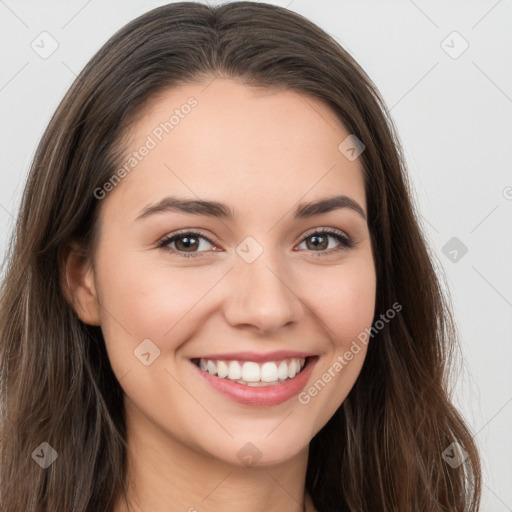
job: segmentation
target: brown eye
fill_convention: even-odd
[[[202,234],[197,232],[183,232],[171,235],[162,240],[158,245],[158,247],[169,249],[170,253],[175,253],[181,256],[188,257],[195,257],[202,256],[201,252],[205,252],[205,250],[199,251],[199,247],[204,248],[205,243],[200,243],[204,240],[207,246],[209,244],[215,247],[212,241]],[[173,243],[175,246],[171,247]]]
[[[348,237],[336,230],[323,230],[321,231],[316,231],[307,235],[304,239],[302,243],[306,243],[306,249],[315,252],[322,254],[323,253],[330,253],[334,251],[350,249],[353,245],[353,241]],[[329,239],[333,239],[338,242],[337,246],[330,243]]]

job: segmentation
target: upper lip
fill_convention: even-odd
[[[313,357],[315,354],[307,352],[281,350],[267,353],[259,353],[250,351],[210,354],[199,357],[202,359],[219,360],[227,360],[250,361],[258,362],[277,361],[285,359],[294,358],[300,359],[301,358]],[[196,360],[200,358],[192,358]]]

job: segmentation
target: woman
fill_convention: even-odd
[[[398,138],[377,90],[355,61],[327,34],[298,14],[265,3],[239,2],[214,7],[185,2],[158,7],[126,25],[91,59],[60,104],[41,141],[26,186],[2,291],[0,315],[0,362],[2,370],[1,505],[4,511],[261,511],[478,511],[481,481],[479,457],[470,432],[445,391],[456,332],[417,220]]]

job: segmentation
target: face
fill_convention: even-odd
[[[367,350],[363,344],[350,360],[344,357],[359,334],[373,324],[376,278],[366,211],[363,171],[359,159],[350,160],[337,148],[349,134],[328,106],[315,99],[293,92],[256,89],[220,77],[209,84],[187,85],[159,96],[132,127],[130,144],[120,182],[103,187],[108,191],[100,202],[100,231],[92,265],[85,276],[83,289],[77,292],[82,320],[101,325],[111,365],[125,393],[126,418],[131,430],[148,429],[169,443],[239,466],[247,455],[260,457],[258,464],[284,462],[301,452],[341,405],[360,372]],[[338,196],[347,196],[353,203],[333,202],[324,209],[305,206]],[[197,202],[180,206],[170,199]],[[216,203],[201,206],[200,200]]]

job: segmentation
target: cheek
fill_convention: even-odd
[[[376,287],[376,278],[373,261],[365,259],[354,260],[346,265],[324,269],[315,270],[316,277],[310,274],[308,280],[308,290],[303,294],[310,298],[311,306],[327,330],[326,334],[335,346],[336,352],[341,351],[366,328],[371,326],[375,311]]]
[[[348,396],[363,366],[367,351],[367,344],[362,342],[359,336],[371,327],[375,312],[376,284],[376,276],[373,261],[370,256],[347,261],[346,265],[333,268],[331,273],[318,274],[315,286],[310,288],[309,295],[317,300],[312,306],[325,329],[330,345],[325,358],[318,370],[316,380],[299,397],[299,401],[315,420],[312,435],[323,427]]]
[[[172,353],[177,343],[191,335],[191,324],[188,320],[193,311],[194,306],[198,304],[212,286],[212,280],[198,269],[170,267],[161,262],[153,262],[142,253],[109,261],[98,269],[99,295],[102,306],[102,328],[111,360],[125,367],[133,363],[133,352],[143,340],[149,339],[160,349],[161,353]]]

